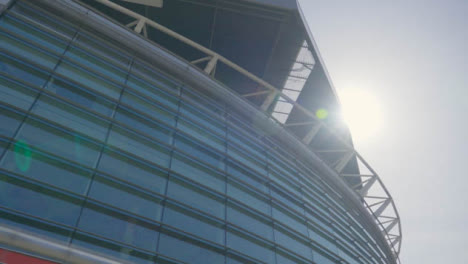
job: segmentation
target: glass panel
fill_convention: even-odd
[[[0,225],[17,229],[23,232],[46,239],[64,243],[70,242],[69,241],[73,231],[72,230],[58,227],[56,225],[48,224],[32,217],[23,216],[16,213],[10,212],[5,211],[5,209],[0,209]]]
[[[130,263],[141,264],[153,264],[156,257],[148,254],[140,252],[130,247],[109,242],[101,238],[95,238],[85,234],[77,232],[74,237],[71,246],[72,248],[83,249],[86,251],[90,251],[95,252],[99,255],[107,255],[114,259],[130,261]]]
[[[332,260],[331,256],[330,259],[327,254],[316,250],[316,251],[313,252],[313,258],[314,262],[324,264],[332,264],[339,263],[339,262]]]
[[[165,89],[169,91],[174,91],[178,89],[178,87],[177,89],[178,84],[171,80],[167,78],[153,68],[151,69],[142,63],[140,62],[134,62],[134,64],[132,68],[132,72],[144,77],[151,85],[155,85],[156,87]]]
[[[221,122],[206,114],[202,112],[200,108],[196,108],[184,102],[185,103],[181,104],[180,113],[187,119],[192,120],[197,123],[207,127],[215,133],[219,135],[224,136],[225,134],[225,127],[224,123]]]
[[[238,200],[246,205],[267,215],[271,215],[271,207],[268,199],[257,194],[253,191],[239,184],[229,180],[227,188],[227,195],[237,200]]]
[[[16,12],[29,18],[34,18],[34,21],[39,23],[47,27],[50,27],[54,29],[54,31],[59,32],[63,37],[71,38],[76,29],[74,27],[57,20],[50,15],[49,14],[45,14],[41,12],[36,8],[32,8],[27,5],[23,2],[18,2],[12,7],[12,11]]]
[[[115,104],[91,93],[85,89],[80,88],[60,79],[52,78],[47,85],[46,89],[77,104],[78,104],[87,109],[93,110],[106,116],[110,116],[115,106]]]
[[[167,173],[142,162],[125,156],[121,154],[106,149],[101,158],[99,164],[98,169],[120,179],[160,194],[164,194],[167,180]]]
[[[267,180],[267,179],[264,178],[249,170],[242,167],[236,163],[232,162],[228,163],[227,171],[228,173],[241,181],[265,193],[268,193],[269,190],[266,184]]]
[[[171,169],[176,172],[179,173],[192,180],[215,190],[224,194],[225,190],[225,181],[223,176],[213,170],[206,167],[194,161],[183,155],[174,152],[173,158],[171,164]]]
[[[89,136],[100,141],[104,141],[106,136],[109,125],[109,122],[105,121],[105,120],[89,114],[82,110],[53,98],[47,95],[43,94],[33,108],[32,112],[47,119],[69,128],[78,132]]]
[[[24,110],[28,110],[29,109],[38,93],[20,84],[13,81],[0,76],[0,101],[7,103]]]
[[[92,184],[90,191],[89,196],[99,201],[133,213],[160,222],[162,209],[161,200],[155,197],[149,195],[140,190],[138,190],[110,180],[103,177],[96,177]]]
[[[157,106],[142,98],[127,92],[124,92],[121,99],[122,103],[127,105],[141,112],[147,116],[163,122],[169,125],[175,125],[175,115],[169,111],[161,107]]]
[[[78,135],[74,134],[69,134],[57,129],[47,126],[42,123],[30,118],[28,118],[22,127],[17,138],[24,141],[31,146],[53,153],[57,155],[76,162],[81,163],[89,167],[94,167],[97,160],[97,156],[99,152],[99,147],[87,141]]]
[[[232,230],[227,233],[227,246],[233,249],[241,252],[252,257],[262,261],[266,263],[275,263],[275,255],[273,249],[272,251],[272,246],[266,244],[248,237],[237,231]]]
[[[295,210],[298,214],[303,215],[304,215],[304,209],[301,201],[290,196],[278,190],[279,189],[284,186],[282,186],[281,185],[274,188],[271,188],[271,196],[282,203],[290,209]]]
[[[297,257],[286,254],[288,253],[277,252],[276,256],[277,262],[277,263],[286,264],[303,264],[310,263],[303,260],[299,260]],[[322,264],[322,262],[314,262],[317,263]],[[312,259],[308,259],[309,261]]]
[[[117,100],[120,95],[121,87],[102,78],[94,74],[89,71],[65,61],[62,61],[57,68],[56,72],[80,84],[89,89],[92,89],[100,93]]]
[[[242,147],[247,151],[252,154],[259,159],[263,161],[265,160],[265,155],[264,148],[261,146],[255,143],[251,138],[243,136],[243,134],[239,133],[231,128],[230,127],[228,134],[228,138],[230,142],[233,142],[238,145]]]
[[[142,221],[110,210],[93,204],[88,203],[84,209],[77,227],[83,230],[109,238],[120,242],[151,251],[155,251],[157,242],[158,234],[157,230],[158,226],[152,224],[146,223]]]
[[[0,135],[8,137],[13,137],[15,133],[20,125],[24,117],[18,113],[14,112],[8,108],[1,106],[0,107]]]
[[[305,225],[305,221],[296,216],[291,212],[287,211],[287,210],[276,205],[274,205],[273,208],[273,217],[281,223],[288,226],[294,230],[302,234],[307,234],[307,229]]]
[[[33,43],[37,43],[60,54],[64,52],[67,43],[55,37],[32,26],[22,22],[19,20],[10,16],[3,17],[1,24],[0,22],[1,27],[5,28],[29,40]]]
[[[256,264],[257,262],[244,259],[242,259],[239,257],[235,256],[231,256],[226,259],[226,264]]]
[[[223,139],[219,137],[214,136],[214,135],[202,128],[190,122],[188,122],[182,119],[179,119],[177,125],[178,128],[182,131],[199,140],[209,146],[219,151],[224,152],[225,152],[225,143]]]
[[[37,151],[33,149],[24,142],[23,141],[19,141],[10,146],[10,147],[1,163],[2,168],[15,172],[39,181],[43,182],[80,194],[85,194],[89,183],[92,172],[75,166]]]
[[[201,160],[218,169],[224,170],[224,157],[219,155],[216,153],[211,151],[203,146],[192,141],[184,137],[178,135],[176,137],[175,144],[176,148],[177,148],[190,155],[191,156]]]
[[[305,258],[310,260],[312,257],[312,251],[310,245],[305,241],[288,232],[286,232],[280,229],[276,228],[275,227],[274,233],[275,231],[275,239],[277,243],[297,254],[302,256]],[[306,235],[308,234],[303,234]]]
[[[123,69],[127,69],[130,63],[131,58],[118,49],[114,49],[111,43],[105,41],[92,33],[87,33],[79,32],[74,42],[80,45],[80,47],[83,47],[89,51],[99,53],[99,56],[105,57],[105,59],[110,61],[115,64],[119,65]]]
[[[193,212],[191,212],[187,209],[184,209],[174,205],[168,204],[165,208],[163,222],[171,226],[182,230],[188,233],[193,234],[197,236],[214,242],[220,244],[224,244],[225,238],[225,232],[223,228],[223,224],[209,219]]]
[[[125,129],[114,125],[108,139],[108,144],[111,145],[140,157],[148,161],[153,162],[164,167],[168,167],[169,163],[169,150],[162,146],[139,136],[135,133],[129,131]]]
[[[40,50],[36,48],[30,44],[20,40],[16,38],[11,35],[2,32],[0,35],[0,48],[8,51],[12,53],[16,56],[24,58],[40,65],[48,69],[52,70],[59,60],[58,57]]]
[[[69,197],[63,194],[53,191],[44,188],[25,181],[2,174],[0,174],[0,205],[9,208],[48,220],[57,222],[71,226],[75,225],[77,219],[80,212],[80,207],[81,201],[75,198]],[[21,199],[16,198],[21,197]]]
[[[214,102],[214,100],[207,97],[193,90],[188,87],[184,87],[182,94],[182,99],[187,102],[192,106],[201,110],[205,112],[209,112],[210,114],[214,114],[220,122],[224,123],[225,119],[225,114],[224,107],[223,102],[219,101]]]
[[[126,72],[108,63],[103,60],[93,56],[87,52],[83,50],[76,47],[70,47],[65,54],[65,57],[69,57],[81,64],[87,67],[91,70],[97,72],[118,83],[124,83],[126,78],[127,74]]]
[[[264,218],[254,214],[238,206],[232,204],[227,207],[227,221],[244,229],[260,236],[268,240],[273,240],[273,230],[271,221],[268,221]]]
[[[205,191],[192,186],[178,179],[172,178],[169,183],[168,188],[168,193],[167,195],[171,198],[186,204],[197,209],[222,219],[224,219],[225,207],[224,203],[224,199],[213,195]]]
[[[182,236],[175,234],[168,235],[163,233],[161,235],[159,246],[159,252],[165,255],[185,262],[186,263],[197,264],[220,263],[224,263],[224,255],[218,253],[212,250],[208,247],[194,241],[190,241]]]
[[[146,97],[151,99],[159,104],[163,105],[174,110],[178,109],[178,98],[168,93],[161,90],[160,91],[160,87],[153,85],[134,76],[130,76],[127,85],[132,88]]]
[[[18,60],[4,54],[0,53],[0,71],[7,75],[10,75],[19,80],[41,87],[44,85],[47,79],[47,74],[29,66]]]
[[[236,148],[231,145],[228,145],[228,149],[227,150],[228,154],[242,164],[250,169],[254,170],[261,175],[266,175],[266,164],[259,160],[251,156],[248,156],[243,150],[239,149]]]
[[[172,140],[172,130],[166,127],[161,124],[154,121],[146,118],[126,109],[119,108],[116,113],[115,120],[119,121],[130,127],[134,130],[140,131],[162,142],[170,144]]]
[[[293,183],[282,176],[275,171],[273,167],[270,171],[269,169],[269,178],[271,179],[279,186],[283,189],[285,189],[292,193],[298,195],[296,196],[301,197],[301,192],[298,186],[293,185]]]

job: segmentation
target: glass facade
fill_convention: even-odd
[[[0,223],[12,226],[67,243],[72,247],[84,248],[135,263],[324,263],[391,263],[374,238],[360,222],[358,212],[347,205],[343,196],[335,191],[309,164],[302,162],[258,128],[253,120],[240,116],[222,104],[147,64],[144,60],[118,47],[115,42],[34,5],[34,1],[17,1],[0,18]]]

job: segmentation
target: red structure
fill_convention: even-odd
[[[42,259],[26,255],[20,253],[7,250],[3,249],[0,248],[0,263],[5,264],[26,264],[24,263],[33,264],[57,264],[59,263],[49,261]]]

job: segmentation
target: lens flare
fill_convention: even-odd
[[[377,98],[370,93],[364,90],[352,89],[354,90],[345,90],[339,93],[342,106],[342,112],[343,118],[348,125],[354,138],[362,140],[375,136],[381,129],[383,122],[383,117],[380,104]]]
[[[29,170],[31,163],[31,150],[28,144],[24,140],[20,140],[15,143],[14,148],[14,152],[15,162],[17,167],[20,171],[25,172]]]
[[[316,113],[315,112],[317,118],[322,120],[327,118],[328,116],[328,111],[325,109],[321,108],[317,110]]]

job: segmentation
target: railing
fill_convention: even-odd
[[[93,0],[136,20],[126,25],[126,27],[131,28],[138,34],[142,34],[147,38],[147,26],[166,34],[204,53],[206,56],[191,62],[194,66],[203,62],[207,62],[205,67],[202,70],[213,78],[218,64],[221,63],[233,69],[258,84],[261,90],[251,93],[240,95],[247,100],[252,97],[261,95],[265,95],[266,97],[260,106],[261,110],[269,114],[268,111],[275,101],[281,99],[290,104],[310,119],[300,123],[294,123],[282,124],[278,121],[270,114],[270,118],[276,121],[285,128],[296,126],[310,126],[309,132],[302,138],[302,142],[309,146],[320,131],[325,130],[335,138],[341,145],[341,149],[329,149],[313,150],[319,157],[321,153],[331,153],[340,154],[339,161],[327,164],[332,168],[343,178],[358,178],[361,183],[350,187],[359,195],[370,214],[374,217],[376,222],[387,241],[395,257],[399,261],[398,255],[400,251],[402,235],[400,218],[392,197],[378,175],[346,139],[343,139],[340,133],[318,118],[315,114],[304,107],[284,94],[280,90],[236,64],[217,53],[169,29],[146,17],[121,6],[108,0]],[[345,174],[343,171],[349,163],[354,160],[360,162],[365,169],[370,172],[367,174]]]

